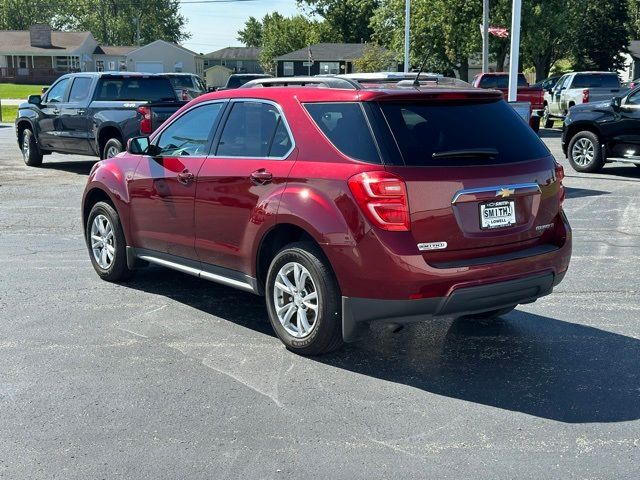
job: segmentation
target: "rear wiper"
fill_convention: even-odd
[[[451,158],[472,157],[476,157],[495,158],[499,153],[497,149],[489,148],[474,148],[472,149],[448,150],[447,151],[435,152],[432,155],[433,158]]]

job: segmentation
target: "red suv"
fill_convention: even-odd
[[[316,77],[304,79],[270,79],[253,82],[246,88],[203,95],[178,111],[151,136],[131,139],[126,152],[97,164],[91,171],[83,198],[83,218],[91,261],[99,276],[108,281],[124,280],[134,269],[152,263],[265,296],[269,318],[278,337],[292,350],[304,354],[321,354],[357,338],[369,322],[403,323],[437,317],[493,318],[552,292],[565,275],[571,255],[571,231],[563,211],[563,172],[546,147],[496,91],[446,87],[409,88],[367,87],[349,79]]]

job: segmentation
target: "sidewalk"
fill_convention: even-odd
[[[22,103],[26,102],[26,99],[0,99],[0,104],[4,106],[17,106],[21,104]]]

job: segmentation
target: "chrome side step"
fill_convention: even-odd
[[[605,160],[608,162],[617,162],[633,164],[640,164],[640,157],[609,157]]]
[[[211,265],[205,265],[195,261],[158,252],[142,249],[138,249],[131,247],[127,247],[128,264],[133,258],[158,265],[221,284],[259,295],[259,291],[256,279],[235,271],[222,268]]]

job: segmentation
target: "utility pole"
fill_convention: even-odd
[[[405,0],[405,21],[404,44],[404,73],[409,72],[409,65],[410,59],[409,55],[410,47],[410,0]]]
[[[510,57],[509,80],[508,101],[512,102],[517,100],[518,71],[519,67],[519,52],[520,34],[521,12],[521,0],[513,0],[511,34]]]
[[[136,28],[136,42],[137,46],[140,46],[140,17],[139,15],[135,18]]]
[[[482,69],[483,73],[487,73],[489,70],[489,0],[483,0],[483,12],[482,35],[483,46],[482,49]]]

